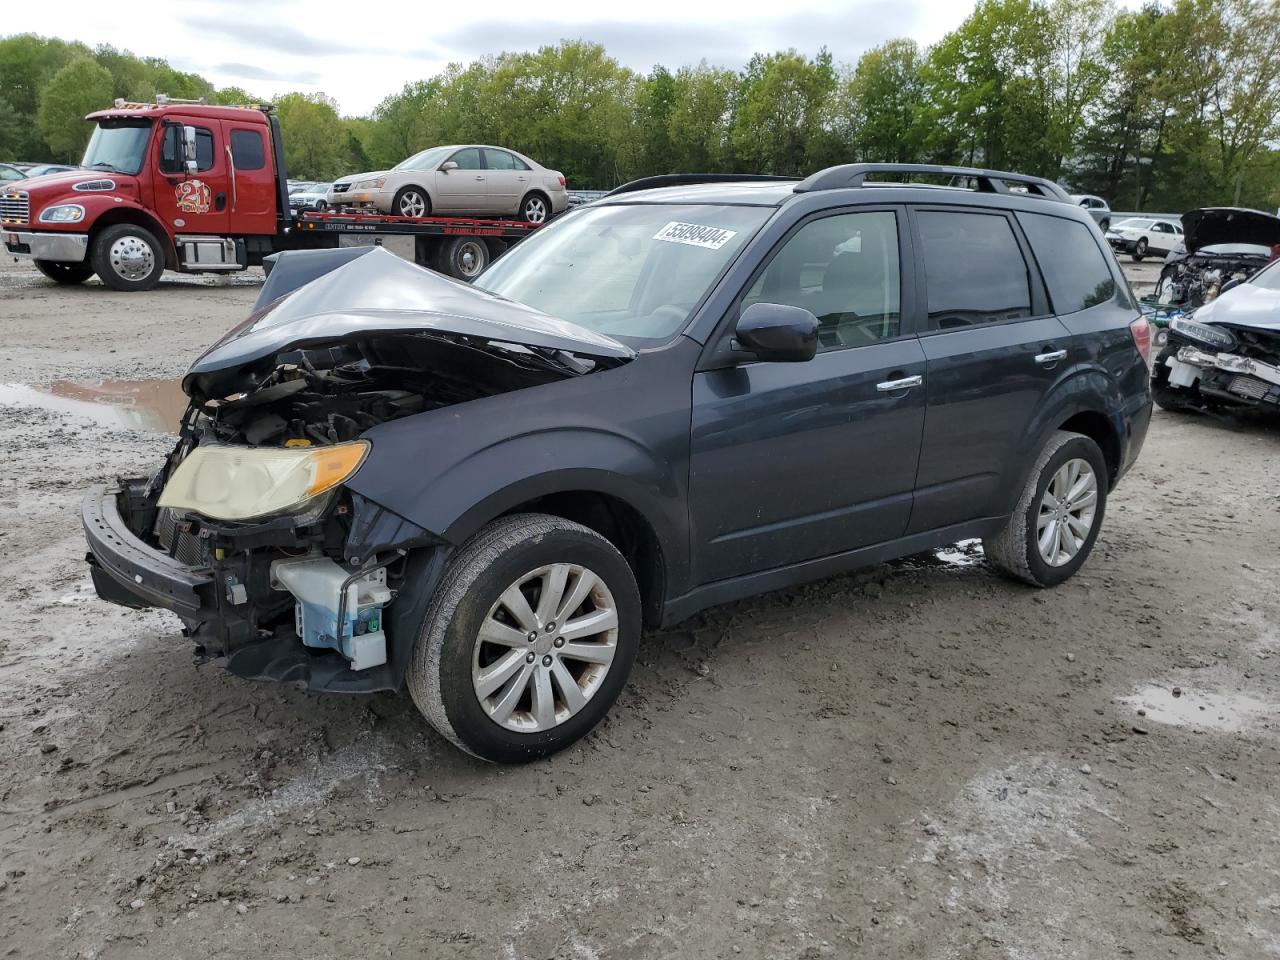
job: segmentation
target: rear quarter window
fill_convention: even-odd
[[[1087,227],[1083,223],[1054,216],[1018,212],[1017,217],[1028,239],[1047,286],[1054,313],[1061,316],[1110,301],[1116,295],[1116,284],[1104,255]]]

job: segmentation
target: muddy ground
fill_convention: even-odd
[[[179,375],[204,345],[246,314],[257,280],[172,278],[148,295],[55,287],[26,266],[0,266],[0,449],[0,609],[8,626],[0,638],[0,957],[78,957],[917,958],[940,960],[1277,956],[1280,952],[1280,593],[1280,432],[1156,412],[1143,458],[1112,498],[1099,546],[1080,576],[1043,593],[1002,581],[969,549],[925,557],[714,610],[646,641],[629,687],[605,724],[577,747],[526,768],[489,767],[458,753],[427,728],[406,696],[322,697],[236,680],[212,665],[199,667],[169,614],[131,612],[95,600],[85,569],[76,501],[90,482],[149,471],[169,446],[161,430],[177,394],[150,381]]]

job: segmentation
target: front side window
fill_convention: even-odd
[[[182,125],[168,125],[165,129],[160,164],[161,171],[167,173],[181,173],[185,172],[182,144]],[[201,127],[196,127],[196,172],[206,172],[214,167],[214,140],[211,130]]]
[[[135,175],[140,171],[143,165],[152,127],[151,121],[127,120],[123,121],[101,120],[98,124],[87,146],[81,165],[89,169]]]
[[[456,163],[459,169],[464,170],[478,170],[483,169],[481,157],[481,151],[477,148],[467,148],[454,153],[449,159]]]
[[[758,302],[778,303],[807,309],[819,319],[819,350],[826,350],[863,344],[897,336],[900,331],[900,273],[897,222],[893,212],[877,211],[836,215],[809,222],[788,239],[749,290],[743,306]]]
[[[1028,268],[1009,222],[1003,215],[945,211],[922,211],[917,214],[926,278],[929,326],[933,329],[955,329],[981,324],[1031,317],[1031,301]]]
[[[773,212],[771,208],[693,204],[614,204],[585,207],[540,229],[505,254],[473,283],[477,286],[582,327],[643,346],[668,339],[683,328],[695,308],[725,268]]]
[[[264,168],[266,163],[263,137],[259,131],[238,129],[230,131],[230,143],[233,160],[237,170],[256,170]],[[314,185],[308,184],[308,188]]]
[[[1109,301],[1116,294],[1116,285],[1108,265],[1091,232],[1084,224],[1048,215],[1019,212],[1017,216],[1030,244],[1048,289],[1054,312],[1059,315],[1071,313]]]

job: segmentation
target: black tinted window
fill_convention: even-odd
[[[246,130],[232,130],[230,134],[230,142],[234,164],[238,170],[253,170],[262,169],[265,165],[265,156],[263,140],[261,135],[258,131]]]
[[[819,349],[824,350],[864,344],[898,335],[900,327],[900,275],[896,218],[892,212],[868,212],[833,216],[811,221],[794,234],[774,257],[744,298],[744,306],[760,301],[806,308],[819,319]]]
[[[932,211],[922,211],[917,214],[927,282],[929,325],[937,330],[1030,317],[1031,313],[1030,287],[1027,267],[1009,222],[1001,215]]]
[[[1061,315],[1070,313],[1108,301],[1115,295],[1116,287],[1106,260],[1087,227],[1081,223],[1047,215],[1019,213],[1018,218],[1027,236],[1048,288],[1054,312]]]
[[[166,127],[163,141],[160,166],[163,172],[174,173],[184,173],[182,142],[182,126],[171,125]],[[209,171],[214,165],[214,142],[212,134],[208,129],[196,127],[197,172]]]

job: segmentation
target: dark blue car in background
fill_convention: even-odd
[[[982,538],[989,561],[1013,578],[1044,588],[1063,582],[1084,564],[1101,529],[1108,495],[1138,455],[1150,420],[1149,328],[1096,224],[1053,183],[1016,174],[958,168],[852,164],[799,180],[695,175],[640,180],[559,219],[509,250],[470,286],[430,273],[376,248],[281,254],[252,316],[197,360],[183,383],[191,401],[176,449],[155,475],[89,491],[82,508],[96,586],[107,600],[177,611],[198,647],[239,675],[350,693],[407,686],[426,718],[457,746],[492,761],[528,760],[567,746],[601,720],[624,686],[644,627],[670,624],[710,606],[968,538]]]

